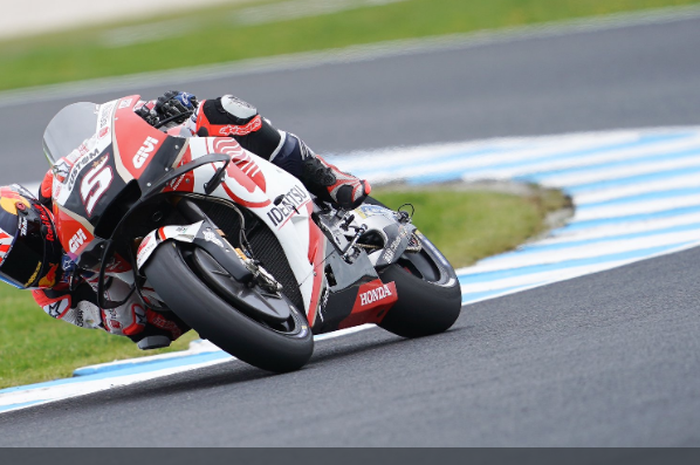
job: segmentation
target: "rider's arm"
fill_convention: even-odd
[[[80,327],[91,328],[103,328],[102,319],[99,309],[95,303],[95,294],[87,283],[81,283],[75,290],[70,291],[68,285],[62,284],[52,289],[38,289],[32,290],[32,295],[39,306],[49,315],[54,318],[59,319]]]
[[[267,119],[261,117],[255,107],[233,96],[227,95],[214,99],[209,99],[201,101],[189,124],[194,124],[193,132],[199,136],[207,137],[208,136],[215,137],[230,136],[237,140],[242,147],[266,159],[274,158],[282,143],[283,133],[274,128]]]
[[[192,117],[186,124],[195,126],[188,129],[199,136],[230,136],[237,140],[243,148],[271,162],[300,179],[307,189],[316,196],[346,208],[357,208],[370,192],[371,188],[367,182],[340,170],[317,155],[296,135],[274,128],[268,120],[261,117],[255,107],[230,95],[225,95],[220,98],[202,101]]]
[[[67,284],[60,284],[52,289],[36,289],[32,291],[34,299],[48,315],[79,327],[101,329],[111,334],[127,336],[136,343],[148,336],[165,335],[171,341],[176,339],[190,328],[173,314],[161,314],[143,306],[135,295],[128,296],[131,288],[121,280],[112,279],[108,285],[106,295],[108,299],[118,301],[128,297],[124,303],[115,308],[101,311],[97,303],[93,282],[83,281],[71,291]],[[140,348],[154,348],[146,346],[139,345]]]
[[[194,121],[194,126],[190,129],[199,136],[231,136],[245,149],[274,163],[299,178],[302,176],[303,170],[302,162],[308,158],[316,157],[309,147],[297,136],[274,127],[269,120],[261,116],[256,108],[250,104],[230,95],[225,95],[219,98],[205,100],[201,102],[189,124]]]

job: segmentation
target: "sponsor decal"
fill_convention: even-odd
[[[70,172],[72,165],[67,162],[63,157],[52,167],[53,176],[58,182],[63,183],[66,179]]]
[[[116,256],[111,259],[109,264],[105,267],[106,273],[113,273],[117,274],[125,272],[131,270],[130,265],[117,254]]]
[[[385,250],[383,255],[383,259],[387,262],[391,262],[394,258],[398,247],[401,243],[403,238],[405,235],[405,231],[402,231],[402,233],[396,237],[393,241]]]
[[[104,138],[109,132],[109,128],[107,125],[100,130],[98,134],[98,138]]]
[[[381,322],[387,312],[398,299],[398,295],[395,282],[390,282],[384,283],[380,279],[376,279],[360,286],[350,315],[343,320],[339,325],[340,329],[367,323],[376,323]]]
[[[358,295],[360,302],[360,306],[363,307],[382,301],[386,299],[390,299],[394,295],[390,286],[386,284],[381,286],[364,292]]]
[[[141,169],[148,158],[153,152],[156,146],[160,141],[154,137],[148,136],[133,158],[133,162],[135,169]]]
[[[63,184],[59,183],[61,182],[55,182],[57,183],[52,183],[52,198],[55,199],[59,198],[62,188]]]
[[[26,236],[28,231],[28,223],[26,217],[22,216],[18,216],[18,226],[19,234],[22,236]]]
[[[323,316],[323,312],[327,306],[330,294],[330,291],[328,287],[324,287],[320,301],[319,305],[319,309],[318,316],[319,316],[321,321],[323,322],[324,320]]]
[[[193,176],[191,172],[188,172],[174,179],[168,184],[169,188],[173,190],[173,191],[177,191],[183,181],[187,184],[193,184]]]
[[[72,191],[77,178],[80,173],[82,169],[98,157],[101,153],[99,149],[96,149],[81,158],[77,160],[71,169],[69,176],[67,178],[67,186],[66,186],[69,191]],[[105,159],[110,155],[105,152]]]
[[[139,255],[145,251],[154,248],[155,244],[155,242],[152,235],[147,235],[141,242],[139,246],[137,251],[137,255]]]
[[[43,262],[38,262],[38,264],[34,272],[26,283],[22,286],[26,288],[37,279],[38,275],[39,272],[42,266]]]
[[[140,333],[143,330],[147,323],[146,312],[140,304],[135,303],[131,305],[131,321],[129,325],[122,330],[122,334],[129,336]]]
[[[159,228],[158,232],[160,240],[165,240],[169,238],[176,238],[180,240],[185,240],[189,242],[193,241],[203,222],[201,221],[190,225],[168,226]]]
[[[70,298],[63,298],[63,299],[50,303],[44,306],[43,309],[47,314],[54,318],[60,318],[65,312],[70,304]]]
[[[142,240],[138,250],[136,253],[136,268],[141,268],[147,259],[155,249],[158,244],[155,234],[151,233]]]
[[[138,248],[137,253],[137,268],[140,269],[143,265],[145,261],[151,254],[157,245],[157,241],[154,234],[148,234],[142,241]]]
[[[103,309],[103,323],[108,332],[113,333],[120,333],[121,328],[122,326],[120,321],[118,321],[119,313],[114,309]]]
[[[227,125],[220,128],[219,134],[225,136],[242,136],[247,135],[252,132],[258,131],[262,125],[262,120],[259,115],[254,118],[248,124],[242,125]]]
[[[52,264],[47,274],[39,280],[38,286],[44,288],[49,288],[54,286],[56,282],[56,272],[58,268],[58,264]]]
[[[182,332],[174,321],[169,320],[157,312],[153,311],[147,312],[147,319],[149,323],[160,328],[170,332],[173,339],[177,339],[182,333]]]
[[[129,108],[132,104],[133,99],[131,98],[126,98],[128,99],[124,99],[119,102],[118,109],[120,109]]]
[[[176,94],[176,99],[180,101],[181,104],[185,107],[192,110],[193,106],[191,100],[194,96],[191,94],[186,92],[182,92],[177,95]]]
[[[295,213],[298,213],[298,208],[309,200],[309,196],[307,192],[298,186],[295,186],[286,193],[276,199],[275,202],[276,206],[272,207],[266,214],[274,226],[278,226],[284,222]]]
[[[218,236],[211,228],[207,227],[208,228],[204,229],[202,233],[205,240],[209,242],[211,242],[222,248],[224,247],[224,243],[220,240]]]
[[[9,213],[17,216],[17,206],[19,202],[28,208],[31,208],[31,203],[25,198],[13,189],[6,187],[2,187],[0,190],[0,207]]]
[[[41,221],[44,226],[46,226],[46,234],[44,237],[45,240],[52,242],[55,240],[54,231],[54,227],[53,223],[49,217],[46,208],[39,208],[40,216]]]
[[[78,249],[82,246],[87,238],[84,230],[81,227],[73,236],[69,241],[69,249],[71,253],[76,253]]]
[[[359,207],[356,210],[362,218],[368,218],[374,216],[387,216],[387,212],[391,212],[385,208],[377,205],[364,204]]]
[[[132,304],[131,310],[135,318],[137,324],[141,326],[145,326],[147,322],[146,311],[141,305],[137,304]]]
[[[100,106],[99,115],[98,117],[99,119],[98,127],[101,128],[105,127],[111,120],[111,116],[115,106],[116,102],[112,101],[107,103]]]
[[[79,156],[83,156],[89,153],[90,149],[89,151],[88,144],[84,143],[80,145],[77,150],[78,153],[76,154]]]

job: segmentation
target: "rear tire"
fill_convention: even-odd
[[[452,326],[461,313],[461,289],[454,270],[434,245],[421,235],[423,250],[419,253],[404,253],[397,263],[378,272],[383,282],[395,281],[397,288],[398,300],[378,326],[400,336],[410,338],[420,337],[444,332]]]
[[[299,369],[310,359],[313,351],[313,337],[304,314],[288,301],[291,315],[287,321],[275,324],[244,314],[212,289],[198,277],[195,263],[186,261],[188,246],[169,240],[155,250],[144,268],[148,281],[171,310],[201,335],[225,351],[247,363],[271,372],[287,372]]]
[[[395,281],[397,289],[398,300],[378,325],[386,330],[403,337],[412,338],[425,336],[443,332],[450,328],[458,318],[461,311],[461,288],[454,269],[438,248],[424,236],[419,233],[422,249],[419,253],[403,253],[398,262],[379,271],[379,275],[383,282]],[[369,196],[365,203],[389,208],[381,202]]]

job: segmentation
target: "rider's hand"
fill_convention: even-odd
[[[158,98],[155,104],[154,110],[158,115],[161,123],[172,122],[179,124],[185,121],[194,111],[198,107],[198,102],[195,96],[186,92],[181,92],[172,90],[166,92]]]
[[[159,122],[159,116],[154,110],[150,109],[145,105],[144,105],[139,108],[135,110],[135,113],[145,120],[148,124],[152,126],[156,126]]]

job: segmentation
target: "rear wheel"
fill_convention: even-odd
[[[461,309],[461,289],[454,270],[437,248],[426,238],[421,235],[422,251],[415,253],[404,253],[396,263],[378,272],[383,282],[395,281],[399,300],[389,311],[379,326],[391,332],[404,337],[419,337],[443,332],[452,326],[459,316]]]
[[[169,240],[155,250],[144,269],[149,282],[169,308],[201,335],[225,351],[250,364],[269,371],[286,372],[301,368],[311,357],[313,350],[313,337],[304,314],[282,295],[283,302],[289,306],[289,316],[282,320],[242,305],[236,306],[236,285],[241,292],[259,299],[278,299],[259,288],[251,288],[228,277],[231,290],[225,292],[221,291],[222,268],[217,268],[213,258],[201,249]],[[215,274],[217,282],[207,283]],[[207,254],[202,261],[202,254]]]
[[[395,334],[405,337],[419,337],[444,332],[452,326],[461,313],[461,288],[453,268],[438,248],[422,234],[417,234],[421,244],[421,251],[416,253],[404,253],[396,263],[378,271],[383,282],[395,281],[397,289],[398,300],[379,324],[379,326]],[[386,207],[383,203],[369,196],[365,203]]]

